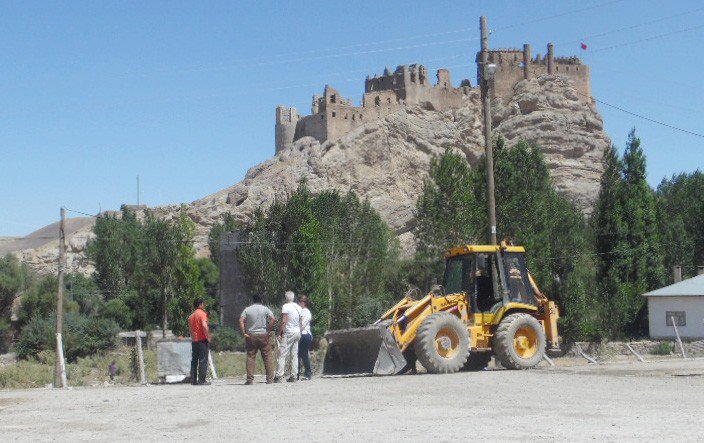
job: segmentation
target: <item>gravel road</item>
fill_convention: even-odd
[[[167,386],[78,388],[65,391],[42,389],[0,392],[0,435],[3,441],[29,440],[36,441],[120,441],[124,440],[261,441],[450,441],[480,438],[491,441],[625,441],[704,441],[704,359],[685,361],[662,361],[650,363],[626,363],[548,368],[526,371],[495,370],[447,375],[424,374],[393,377],[336,379],[317,379],[307,382],[244,386],[241,380],[219,380],[210,386],[171,385]]]

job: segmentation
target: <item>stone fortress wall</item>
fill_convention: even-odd
[[[505,103],[513,95],[514,87],[519,81],[536,77],[547,74],[565,76],[570,78],[574,83],[576,89],[580,96],[585,101],[591,97],[590,74],[589,66],[583,64],[577,56],[567,57],[554,57],[554,47],[550,42],[547,46],[547,53],[544,57],[539,53],[532,59],[531,52],[531,45],[525,43],[522,49],[498,49],[489,51],[489,63],[496,64],[496,71],[492,89],[492,96],[503,98]],[[479,53],[476,61],[480,60]],[[480,71],[478,64],[478,77]]]
[[[276,111],[275,136],[276,154],[302,137],[310,136],[321,142],[338,139],[370,120],[380,119],[405,107],[420,105],[428,109],[443,111],[461,107],[465,96],[471,92],[470,80],[462,80],[459,87],[453,87],[449,70],[438,69],[434,85],[430,80],[425,65],[399,65],[393,72],[387,67],[381,76],[367,77],[361,106],[355,106],[352,99],[342,97],[337,90],[326,84],[323,95],[313,95],[311,115],[300,116],[295,107],[277,106]],[[530,45],[525,44],[522,49],[499,49],[489,51],[489,62],[496,65],[496,75],[491,84],[492,96],[502,98],[505,102],[512,97],[515,85],[522,80],[546,74],[566,76],[573,80],[577,91],[585,101],[591,96],[589,66],[583,64],[578,57],[554,57],[552,44],[548,44],[547,56],[543,57],[539,54],[532,59]]]

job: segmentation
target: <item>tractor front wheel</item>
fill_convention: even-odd
[[[501,364],[508,369],[528,369],[537,366],[543,358],[546,345],[545,333],[540,323],[533,316],[524,313],[510,314],[500,322],[495,334],[493,346],[495,355]]]
[[[429,315],[418,328],[414,347],[418,360],[429,373],[452,373],[457,372],[464,366],[469,354],[469,336],[467,328],[459,318],[449,313],[442,312]]]

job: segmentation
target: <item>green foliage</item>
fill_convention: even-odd
[[[640,141],[632,129],[622,160],[618,159],[615,148],[606,151],[604,160],[606,169],[602,177],[600,191],[592,221],[596,237],[597,260],[598,304],[602,311],[602,329],[607,337],[638,336],[646,333],[645,301],[641,294],[664,284],[664,270],[661,240],[659,236],[655,192],[647,185],[645,169],[645,156],[640,146]]]
[[[698,170],[690,174],[683,173],[662,181],[657,190],[659,218],[659,230],[664,252],[665,250],[664,263],[667,270],[676,265],[683,266],[683,274],[684,278],[696,275],[696,267],[704,264],[704,173]]]
[[[42,318],[44,317],[35,316],[23,327],[18,342],[14,345],[14,350],[17,354],[19,358],[26,358],[37,355],[40,351],[54,349],[55,345],[56,319],[51,317]]]
[[[57,277],[53,275],[34,278],[30,283],[30,285],[23,294],[19,315],[20,324],[24,325],[32,318],[37,316],[44,318],[54,314],[56,310],[57,290],[58,284]],[[72,297],[66,286],[64,292],[63,308],[65,313],[75,312],[79,312],[80,306]],[[65,285],[69,284],[65,279]]]
[[[99,351],[114,347],[119,326],[110,319],[92,317],[77,313],[68,313],[64,319],[64,331],[63,338],[65,356],[68,361],[74,361],[79,357],[91,355]],[[45,318],[36,316],[32,318],[22,330],[17,344],[14,349],[20,358],[36,357],[43,351],[49,351],[54,349],[56,345],[55,335],[56,317],[53,315]]]
[[[220,254],[220,242],[223,234],[234,231],[241,228],[241,224],[236,221],[234,216],[230,213],[224,213],[220,222],[216,222],[211,228],[208,238],[208,245],[212,262],[217,266],[219,266]]]
[[[10,317],[13,304],[15,300],[22,291],[26,290],[30,282],[31,274],[29,270],[25,264],[19,262],[17,258],[9,254],[4,257],[0,258],[0,321],[7,321]]]
[[[672,343],[666,342],[661,342],[658,346],[651,351],[651,354],[656,355],[671,355],[674,349],[674,345]]]
[[[563,334],[570,338],[587,338],[595,333],[596,315],[588,304],[594,268],[588,258],[590,250],[588,226],[579,210],[566,198],[555,191],[548,168],[538,147],[521,142],[509,149],[500,138],[494,150],[495,188],[498,233],[500,238],[510,238],[516,243],[526,247],[529,267],[540,288],[557,301],[562,313]],[[464,157],[448,151],[431,163],[430,174],[417,205],[418,221],[416,231],[418,242],[416,264],[408,265],[415,275],[421,275],[423,266],[430,270],[433,277],[440,278],[443,267],[444,251],[449,247],[464,243],[488,241],[488,228],[486,174],[485,162],[481,159],[476,170],[471,172]]]
[[[233,328],[220,326],[212,334],[212,340],[210,343],[210,349],[215,352],[228,351],[236,351],[243,352],[245,349],[245,341],[240,331]]]
[[[301,185],[286,201],[275,201],[267,212],[257,211],[243,230],[247,243],[240,248],[238,253],[243,269],[245,285],[250,294],[259,293],[266,304],[279,304],[284,291],[289,290],[310,296],[314,335],[319,336],[327,329],[356,326],[373,321],[396,295],[389,292],[390,280],[397,266],[398,256],[398,244],[393,234],[367,201],[361,201],[353,192],[343,196],[334,191],[324,192],[317,196],[312,196],[305,185]],[[383,301],[369,304],[369,299]]]
[[[133,323],[133,314],[123,298],[119,297],[111,300],[106,303],[103,310],[103,316],[116,322],[121,328],[126,329]]]
[[[433,284],[433,279],[442,274],[444,263],[444,254],[447,249],[456,245],[476,242],[487,224],[481,224],[480,212],[487,206],[480,208],[474,192],[475,178],[465,157],[447,148],[444,154],[431,160],[429,175],[423,185],[423,191],[417,202],[415,235],[418,242],[416,260],[419,264],[414,275],[413,283],[427,290]]]
[[[183,209],[177,219],[172,221],[159,218],[148,212],[142,221],[127,209],[123,209],[121,216],[105,215],[99,217],[94,228],[95,238],[88,246],[88,252],[96,267],[95,280],[99,289],[107,297],[106,314],[124,327],[130,329],[149,329],[160,323],[163,328],[170,326],[176,335],[188,335],[187,319],[192,310],[192,303],[197,298],[205,299],[207,306],[217,310],[216,296],[217,272],[207,259],[196,259],[193,244],[196,226]],[[121,302],[111,302],[117,298]]]

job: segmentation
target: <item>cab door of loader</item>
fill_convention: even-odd
[[[502,252],[502,260],[504,267],[507,284],[508,296],[509,300],[536,306],[537,303],[534,292],[529,280],[525,254],[516,252]]]

